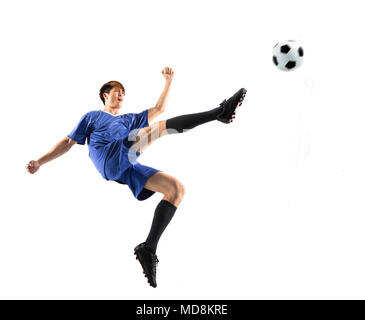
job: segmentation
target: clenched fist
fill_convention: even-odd
[[[38,161],[36,160],[31,160],[26,166],[27,171],[32,174],[33,174],[38,171],[38,170],[40,167],[40,165]]]
[[[166,80],[172,80],[174,75],[174,71],[170,68],[169,67],[165,67],[161,72],[162,72],[162,74]]]

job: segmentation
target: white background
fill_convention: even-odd
[[[364,218],[365,156],[363,142],[364,132],[364,68],[363,17],[361,1],[111,1],[7,1],[0,4],[1,49],[0,54],[1,136],[0,299],[356,299],[365,298]],[[157,168],[178,178],[185,185],[187,194],[161,239],[158,249],[158,289],[150,288],[133,253],[133,247],[146,239],[155,208],[162,197],[159,193],[144,202],[137,201],[126,186],[103,180],[88,157],[87,146],[75,145],[66,155],[44,165],[34,176],[27,173],[25,166],[28,161],[42,156],[71,131],[85,112],[104,108],[97,94],[102,84],[110,80],[119,80],[126,86],[126,96],[121,113],[140,112],[156,103],[164,85],[161,69],[168,65],[176,71],[166,111],[157,120],[212,109],[243,86],[248,90],[245,102],[231,126],[214,121],[183,134],[164,137],[154,143],[139,159],[141,163]],[[271,51],[276,41],[296,39],[304,47],[304,63],[298,70],[289,73],[279,72],[272,63]]]

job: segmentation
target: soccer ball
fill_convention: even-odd
[[[275,45],[273,49],[273,62],[280,70],[285,71],[291,71],[296,69],[302,64],[304,52],[302,47],[293,40],[289,40],[285,42],[280,42]]]

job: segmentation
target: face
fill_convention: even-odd
[[[122,89],[117,87],[110,89],[110,93],[104,93],[105,105],[106,106],[116,108],[121,108],[124,98],[124,94]]]

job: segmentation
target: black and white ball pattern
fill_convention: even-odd
[[[284,42],[280,42],[275,45],[273,49],[273,62],[276,67],[283,71],[291,71],[297,69],[301,65],[303,61],[304,51],[302,47],[294,40],[289,40]]]

